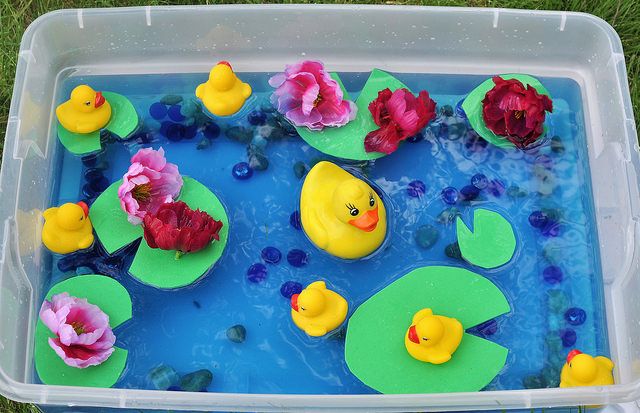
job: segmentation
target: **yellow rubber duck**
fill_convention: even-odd
[[[413,317],[412,324],[409,328],[405,337],[405,346],[410,355],[417,360],[434,364],[441,364],[449,361],[461,342],[464,331],[462,325],[457,319],[433,314],[433,311],[428,307],[417,312]]]
[[[85,134],[99,130],[108,124],[111,118],[112,111],[110,104],[106,101],[101,92],[97,92],[87,85],[79,85],[72,90],[69,100],[59,105],[56,109],[57,118],[64,128],[71,132]]]
[[[316,281],[307,286],[300,294],[294,294],[291,298],[291,315],[295,325],[311,336],[317,337],[322,336],[335,329],[343,323],[347,315],[348,307],[347,301],[339,294],[331,290],[327,289],[324,281]]]
[[[614,364],[609,358],[602,356],[593,357],[578,350],[573,350],[567,355],[567,360],[561,371],[560,388],[583,386],[593,386],[610,385],[614,384],[613,372]]]
[[[221,61],[211,69],[209,76],[208,81],[199,85],[196,89],[195,94],[201,100],[208,111],[217,116],[229,116],[239,111],[251,94],[252,90],[250,85],[241,81],[234,73],[230,64],[225,61]]]
[[[385,206],[374,190],[364,181],[355,177],[331,162],[323,161],[315,165],[308,173],[303,185],[300,202],[301,223],[306,234],[315,245],[333,255],[345,259],[355,259],[369,255],[383,243],[386,235],[387,227]]]
[[[94,243],[94,238],[92,225],[88,216],[89,208],[83,201],[76,203],[68,203],[64,204],[59,207],[53,207],[45,210],[43,214],[45,220],[42,232],[42,240],[45,246],[54,253],[66,254],[90,247]]]

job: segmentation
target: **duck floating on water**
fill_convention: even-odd
[[[343,323],[346,317],[348,309],[348,303],[341,295],[327,288],[325,281],[316,281],[307,286],[300,294],[294,294],[291,298],[291,315],[294,322],[301,330],[305,331],[308,335],[316,337],[322,336],[335,329]]]
[[[112,112],[111,107],[100,91],[96,91],[87,85],[79,85],[71,91],[70,99],[59,105],[56,109],[56,116],[63,127],[70,132],[85,134],[93,132],[103,128],[110,122]]]
[[[405,346],[410,355],[417,360],[434,364],[442,364],[450,360],[453,354],[457,349],[462,339],[464,331],[462,325],[457,319],[434,314],[430,308],[426,308],[417,312],[413,317],[412,324],[409,328],[405,337]]]
[[[567,355],[567,360],[561,371],[560,388],[584,386],[593,386],[610,385],[614,384],[613,372],[614,364],[609,358],[602,356],[593,357],[578,350],[573,350]]]
[[[316,246],[335,256],[346,259],[357,259],[371,254],[382,244],[386,236],[387,227],[386,210],[383,202],[371,186],[361,179],[357,178],[331,162],[323,161],[315,165],[306,176],[301,193],[300,210],[302,226],[305,233]]]
[[[234,114],[239,111],[250,96],[252,92],[251,86],[247,83],[242,82],[235,74],[230,64],[225,61],[221,61],[211,69],[207,82],[200,84],[196,89],[195,94],[202,102],[208,111],[217,116],[229,116]]]
[[[64,204],[59,207],[53,207],[45,210],[43,214],[45,221],[42,232],[42,240],[44,244],[50,251],[60,254],[68,254],[83,249],[89,248],[94,242],[93,228],[90,220],[88,216],[89,209],[86,203],[81,201],[76,204],[72,203],[68,203]]]

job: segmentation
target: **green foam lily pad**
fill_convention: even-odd
[[[345,356],[348,367],[363,383],[382,393],[424,393],[477,391],[483,388],[498,374],[505,364],[508,350],[500,345],[466,333],[451,360],[443,364],[436,365],[419,361],[411,357],[405,348],[404,337],[415,313],[424,308],[431,308],[435,314],[456,318],[467,329],[510,311],[510,307],[503,293],[487,279],[470,271],[455,267],[431,266],[417,269],[402,277],[371,297],[357,309],[349,320],[345,346]]]
[[[385,153],[373,152],[366,152],[364,146],[364,139],[369,132],[378,129],[368,108],[369,103],[377,98],[379,91],[388,88],[392,91],[402,88],[407,88],[404,84],[389,74],[375,68],[370,75],[355,103],[358,110],[356,118],[342,127],[327,127],[320,131],[312,131],[305,127],[296,127],[297,132],[309,145],[326,154],[344,159],[359,160],[372,160],[385,156]],[[344,99],[349,99],[349,96],[337,74],[333,73],[332,78],[337,81],[343,92]]]
[[[105,362],[99,365],[81,369],[67,366],[49,345],[48,339],[56,336],[39,320],[36,327],[34,356],[36,370],[41,381],[49,385],[60,385],[109,388],[115,384],[124,370],[128,352],[118,347]],[[46,299],[50,300],[52,296],[64,292],[79,298],[86,298],[88,302],[101,308],[109,317],[111,328],[115,328],[132,317],[132,302],[127,290],[119,283],[111,278],[99,275],[85,275],[70,278],[55,285],[47,294]]]
[[[476,209],[474,212],[473,225],[473,230],[469,229],[459,216],[457,219],[456,226],[457,238],[461,254],[464,259],[470,263],[485,268],[495,268],[505,264],[513,257],[516,246],[516,239],[512,225],[499,213],[485,209]]]
[[[120,139],[126,138],[136,130],[139,124],[139,117],[133,105],[129,99],[120,94],[104,91],[103,95],[111,106],[112,112],[111,118],[109,122],[104,128]],[[100,130],[85,134],[75,133],[67,130],[58,122],[57,132],[59,140],[67,150],[76,155],[86,155],[101,150]]]
[[[474,89],[463,101],[462,107],[472,128],[484,139],[496,146],[504,148],[512,148],[516,146],[505,138],[498,135],[488,129],[484,121],[482,111],[483,107],[482,102],[487,92],[495,86],[491,77]],[[506,80],[511,79],[516,79],[523,83],[525,86],[529,85],[536,89],[538,93],[546,95],[551,99],[550,94],[540,81],[530,75],[520,74],[504,74],[499,76]],[[545,134],[547,129],[545,125]]]

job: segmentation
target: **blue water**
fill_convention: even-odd
[[[236,162],[247,161],[247,146],[223,136],[228,125],[250,126],[242,116],[220,123],[223,133],[205,149],[195,149],[203,137],[201,129],[194,138],[173,143],[161,134],[159,122],[149,116],[149,106],[167,94],[179,94],[189,101],[196,86],[207,79],[205,74],[182,75],[112,76],[71,77],[62,83],[58,98],[61,103],[75,85],[83,83],[129,96],[142,117],[145,133],[128,142],[110,144],[96,162],[110,182],[118,180],[127,169],[130,156],[143,146],[164,147],[168,160],[178,165],[182,174],[194,177],[215,192],[227,208],[230,222],[230,237],[222,260],[194,286],[165,292],[141,284],[126,274],[129,256],[115,276],[133,295],[133,319],[116,330],[118,345],[129,350],[128,367],[115,387],[153,389],[146,375],[155,365],[168,364],[182,374],[201,369],[210,369],[215,376],[207,391],[224,392],[342,394],[374,393],[350,373],[344,361],[344,342],[340,336],[313,340],[294,327],[290,319],[289,301],[280,294],[280,286],[289,279],[306,284],[321,278],[349,300],[351,312],[374,293],[416,267],[431,265],[449,265],[470,268],[493,281],[506,294],[513,311],[497,319],[497,332],[486,337],[510,349],[506,366],[486,389],[518,389],[553,385],[566,353],[574,347],[589,353],[608,354],[597,236],[594,219],[583,114],[578,84],[566,79],[541,79],[554,99],[554,112],[549,118],[550,136],[557,135],[565,149],[562,153],[552,151],[549,141],[534,151],[505,151],[486,144],[467,131],[463,117],[441,115],[424,133],[425,139],[415,143],[404,143],[396,153],[366,165],[354,164],[382,190],[392,219],[386,248],[371,259],[349,263],[337,260],[316,249],[301,232],[290,225],[289,215],[298,208],[298,196],[302,183],[293,173],[293,164],[301,160],[309,166],[319,159],[330,159],[295,137],[270,139],[265,151],[270,166],[244,182],[233,178],[230,170]],[[439,222],[438,215],[447,208],[440,195],[443,188],[451,186],[461,189],[477,172],[502,182],[507,190],[501,194],[483,190],[478,199],[455,205],[467,222],[476,206],[500,211],[513,223],[518,241],[516,256],[506,265],[495,270],[482,270],[444,254],[445,247],[456,240],[453,224]],[[486,77],[450,75],[396,74],[411,90],[427,89],[441,110],[446,104],[452,107]],[[58,145],[59,170],[51,204],[83,200],[84,164]],[[261,262],[260,250],[275,245],[284,255],[278,264],[267,264],[268,279],[258,284],[247,281],[246,271],[251,264]],[[542,208],[554,217],[559,233],[551,235],[529,225],[528,215]],[[256,105],[268,105],[268,74],[243,74],[256,93]],[[438,228],[439,240],[431,249],[421,249],[413,238],[417,227],[427,224]],[[366,82],[367,74],[340,74],[353,98]],[[286,253],[295,247],[309,252],[308,264],[298,269],[287,263]],[[570,326],[562,316],[568,307],[581,307],[587,315],[584,325]],[[562,268],[564,281],[554,285],[543,281],[543,270],[553,263]],[[247,329],[246,342],[239,344],[227,340],[226,329],[240,323]],[[577,334],[577,344],[564,349],[559,341],[560,331],[571,327]],[[418,198],[407,195],[407,185],[414,180],[423,180],[427,192]],[[75,274],[59,272],[53,264],[52,284]],[[542,175],[553,185],[540,185]],[[552,306],[550,301],[567,301]]]

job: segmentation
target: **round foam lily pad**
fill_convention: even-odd
[[[111,106],[112,112],[111,118],[109,122],[104,128],[120,139],[126,138],[136,130],[139,124],[139,117],[131,101],[122,95],[116,93],[104,91],[103,95]],[[85,134],[75,133],[67,130],[58,122],[57,132],[59,140],[66,149],[72,153],[79,156],[89,154],[101,150],[100,130]]]
[[[345,356],[347,364],[352,373],[368,386],[382,393],[423,393],[479,391],[498,374],[505,364],[508,350],[500,345],[467,333],[464,334],[460,345],[448,362],[438,365],[422,362],[411,357],[405,348],[404,339],[414,314],[424,308],[431,308],[435,314],[456,318],[467,329],[510,311],[510,307],[503,293],[486,278],[462,268],[438,266],[431,266],[417,269],[402,277],[371,297],[358,308],[349,320],[345,346]]]
[[[178,260],[174,251],[150,248],[144,239],[141,243],[129,270],[130,274],[145,284],[164,289],[179,288],[193,283],[208,271],[220,258],[228,241],[229,221],[225,209],[216,196],[207,188],[192,178],[184,177],[184,184],[179,199],[184,202],[192,209],[199,209],[211,215],[214,219],[222,221],[223,226],[219,233],[220,241],[214,241],[208,246],[202,250],[182,255]]]
[[[125,368],[128,351],[117,347],[106,361],[99,365],[82,369],[67,366],[49,345],[48,339],[56,336],[39,320],[36,327],[34,356],[36,370],[41,381],[49,385],[60,385],[109,388],[113,386],[117,381]],[[85,275],[70,278],[55,285],[46,295],[46,299],[50,300],[52,296],[64,292],[79,298],[86,298],[88,302],[98,306],[108,315],[111,328],[115,328],[132,317],[132,303],[128,292],[122,285],[112,278],[100,275]]]
[[[384,152],[365,152],[364,140],[369,132],[378,129],[368,108],[369,103],[376,99],[379,91],[388,88],[392,91],[402,88],[407,88],[404,84],[389,74],[375,68],[370,75],[355,103],[358,111],[356,118],[345,125],[340,127],[327,127],[319,131],[312,131],[305,127],[296,127],[297,132],[309,145],[326,154],[344,159],[359,160],[371,160],[385,156]],[[333,73],[332,78],[337,81],[343,92],[343,97],[348,100],[349,96],[337,74]]]
[[[504,137],[497,135],[486,127],[482,112],[483,106],[482,102],[487,92],[492,89],[495,85],[491,77],[474,89],[463,101],[462,107],[472,128],[484,139],[496,146],[504,148],[511,148],[516,146]],[[511,79],[517,79],[526,86],[531,85],[539,94],[543,94],[551,98],[550,94],[540,81],[530,75],[520,74],[504,74],[499,76],[506,80]],[[545,134],[547,129],[545,125]]]
[[[495,268],[505,264],[513,257],[516,247],[516,239],[512,225],[503,216],[496,212],[485,209],[476,209],[474,212],[472,230],[466,226],[462,219],[458,217],[456,223],[456,228],[458,243],[462,257],[469,263],[485,268]]]

